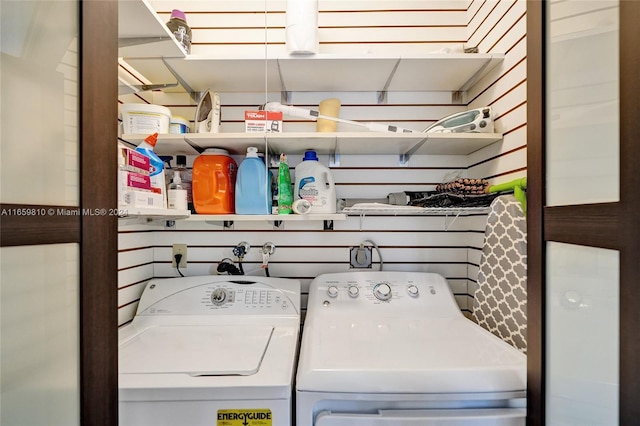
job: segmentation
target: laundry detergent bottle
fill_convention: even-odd
[[[163,198],[163,208],[167,209],[166,185],[164,167],[164,161],[154,152],[154,148],[157,142],[158,133],[151,134],[143,142],[139,144],[135,150],[149,157],[151,166],[150,175],[150,180],[151,188],[153,192],[161,194]]]
[[[265,215],[271,213],[272,196],[271,191],[271,183],[269,178],[270,174],[267,170],[264,161],[258,155],[258,151],[257,147],[248,147],[246,156],[239,166],[236,180],[235,205],[235,210],[236,214],[260,214]]]
[[[329,168],[320,163],[315,151],[311,150],[306,151],[302,162],[295,167],[294,201],[300,199],[308,200],[311,206],[310,213],[336,213],[336,199],[335,184],[331,172]]]
[[[199,214],[235,214],[235,187],[237,171],[236,163],[226,150],[215,148],[208,148],[194,160],[192,171],[192,194],[195,211]]]

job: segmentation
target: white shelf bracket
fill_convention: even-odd
[[[401,59],[400,57],[396,62],[387,79],[382,90],[377,92],[377,100],[378,104],[382,104],[387,102],[388,89],[393,78],[400,63]]]
[[[365,213],[363,211],[359,216],[359,230],[360,232],[363,231],[364,221],[365,217]]]
[[[332,153],[329,158],[329,167],[339,167],[340,165],[340,154]]]
[[[279,60],[277,60],[278,75],[280,80],[281,88],[282,86],[281,95],[281,103],[285,104],[290,104],[292,96],[291,95],[291,91],[288,91],[286,88],[285,82],[283,77]]]
[[[291,91],[287,91],[283,90],[282,92],[281,90],[281,103],[286,104],[284,105],[291,104],[291,97],[292,99]]]
[[[428,135],[424,135],[426,136],[418,142],[410,149],[405,153],[399,155],[399,166],[402,167],[407,167],[410,159],[413,154],[418,151],[419,148],[427,141],[428,137]]]
[[[162,58],[162,61],[165,66],[171,73],[175,77],[178,82],[185,90],[196,104],[198,104],[200,99],[201,95],[200,93],[196,93],[188,84],[168,63],[165,58]]]
[[[481,67],[475,72],[473,76],[471,76],[459,90],[459,92],[465,92],[471,87],[472,87],[479,78],[482,77],[489,66],[492,62],[492,59],[487,59]]]
[[[447,224],[447,219],[449,218],[449,214],[446,214],[445,217],[445,225],[444,227],[445,231],[449,231],[449,230],[453,224],[457,219],[460,216],[461,212],[457,212],[451,221]]]
[[[466,103],[466,92],[464,91],[456,91],[452,92],[452,103]]]

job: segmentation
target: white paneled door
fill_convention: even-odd
[[[0,82],[1,86],[0,171],[0,424],[4,426],[37,426],[112,425],[117,423],[117,376],[115,291],[110,291],[117,278],[116,240],[116,220],[98,212],[113,210],[116,202],[115,186],[117,163],[103,160],[112,155],[116,138],[117,109],[114,102],[100,103],[100,99],[116,99],[117,81],[104,78],[105,71],[111,78],[117,66],[117,31],[112,24],[117,18],[117,0],[0,0]]]
[[[79,62],[78,57],[79,3],[72,1],[3,1],[1,5],[1,82],[2,86],[1,163],[1,200],[3,204],[1,220],[8,221],[20,216],[54,217],[79,206],[78,180],[79,170],[79,116],[78,112]],[[0,425],[80,425],[79,312],[79,243],[71,241],[66,243],[5,246],[1,248],[0,278],[1,352],[0,384],[1,398]],[[52,204],[61,208],[44,207]]]
[[[638,315],[635,300],[638,287],[640,236],[637,166],[640,159],[640,124],[637,118],[640,56],[636,44],[639,37],[640,2],[623,0],[550,0],[528,2],[530,25],[528,96],[529,118],[529,180],[532,184],[528,195],[534,207],[530,219],[530,319],[541,319],[532,323],[530,339],[539,350],[530,352],[529,369],[529,420],[531,425],[636,425],[640,410],[637,403],[640,386]],[[540,76],[533,74],[539,66]]]
[[[546,206],[559,206],[619,202],[620,151],[619,130],[619,0],[614,0],[547,2],[546,15],[546,79]],[[619,251],[573,244],[547,242],[546,253],[546,419],[548,425],[586,424],[607,426],[618,424],[619,365]]]

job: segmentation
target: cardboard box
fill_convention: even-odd
[[[125,170],[120,170],[118,177],[119,189],[125,191],[129,189],[147,190],[147,191],[151,190],[151,183],[150,176],[139,173],[129,171]]]
[[[163,196],[164,195],[149,191],[133,190],[129,190],[119,194],[121,196],[119,200],[119,207],[143,208],[164,209],[164,203]]]
[[[119,162],[121,170],[125,170],[145,175],[149,175],[151,170],[150,158],[143,154],[125,146],[119,145],[119,150],[118,154],[120,157]]]
[[[258,110],[249,110],[245,112],[245,131],[250,133],[257,132],[279,133],[282,132],[282,112]]]

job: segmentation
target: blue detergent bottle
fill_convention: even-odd
[[[235,193],[235,214],[257,214],[265,215],[271,213],[272,197],[271,190],[270,173],[268,173],[263,159],[258,156],[258,151],[257,147],[248,147],[246,156],[239,166],[237,175]]]

